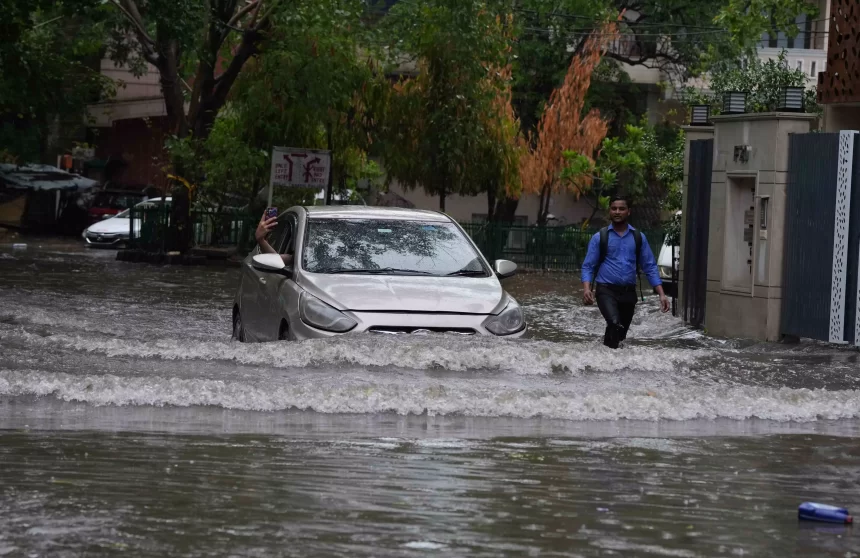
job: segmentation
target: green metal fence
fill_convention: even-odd
[[[596,230],[583,230],[577,227],[553,227],[519,226],[482,222],[468,222],[460,224],[472,238],[488,260],[505,259],[516,262],[522,269],[569,272],[578,271],[586,255],[589,242]],[[193,245],[197,247],[235,247],[241,254],[250,251],[254,245],[254,233],[258,219],[236,212],[202,210],[191,210]],[[165,252],[169,244],[170,207],[162,202],[135,208],[130,213],[130,246],[148,251]],[[665,236],[661,230],[643,231],[656,257],[659,253]]]
[[[243,253],[249,251],[253,246],[253,236],[258,220],[238,212],[208,210],[191,210],[192,234],[192,245],[196,247],[236,248]],[[170,205],[162,203],[154,203],[143,207],[133,208],[130,213],[130,246],[148,251],[165,252],[169,245]]]
[[[567,272],[578,271],[586,255],[589,242],[596,230],[583,230],[578,227],[541,227],[517,226],[483,222],[481,223],[461,223],[462,227],[473,239],[488,260],[505,259],[513,261],[524,269]],[[661,230],[643,231],[656,259],[662,246],[665,235]]]

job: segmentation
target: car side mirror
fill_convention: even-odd
[[[265,253],[253,256],[252,261],[252,265],[255,269],[266,272],[284,273],[288,271],[288,269],[280,255],[278,254]]]
[[[497,276],[501,279],[509,278],[515,275],[517,271],[517,264],[511,261],[505,260],[496,260],[494,265],[494,269]]]

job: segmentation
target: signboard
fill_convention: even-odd
[[[273,147],[270,186],[275,187],[323,188],[328,185],[331,167],[331,155],[330,151],[282,147]]]

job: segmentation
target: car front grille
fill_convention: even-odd
[[[426,334],[435,333],[459,335],[476,335],[476,330],[469,328],[434,328],[387,326],[370,327],[368,332],[375,333],[392,335],[411,334]]]

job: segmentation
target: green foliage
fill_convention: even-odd
[[[675,211],[681,207],[685,145],[685,138],[683,130],[676,126],[647,127],[643,139],[648,170],[647,174],[650,180],[659,185],[664,193],[663,208],[668,211]]]
[[[99,51],[102,31],[96,0],[67,1],[51,0],[0,0],[0,126],[0,150],[4,149],[21,161],[38,160],[46,156],[48,131],[54,120],[79,122],[83,119],[87,104],[112,94],[113,84],[99,73]]]
[[[646,145],[646,129],[628,124],[625,129],[625,135],[621,137],[609,137],[605,139],[594,162],[586,155],[568,151],[564,155],[567,163],[562,172],[561,178],[576,185],[593,209],[592,217],[600,210],[608,209],[610,197],[616,193],[622,193],[630,198],[633,203],[639,200],[645,191],[648,153]]]
[[[668,245],[680,246],[681,242],[681,215],[676,211],[666,223],[665,221],[663,229],[665,234],[665,238],[664,242]]]
[[[199,183],[199,197],[217,205],[262,206],[269,179],[272,147],[276,145],[333,150],[333,190],[352,195],[360,180],[378,180],[381,175],[378,165],[368,158],[371,135],[385,100],[385,90],[389,87],[371,59],[359,57],[359,47],[369,33],[362,25],[362,3],[358,0],[304,0],[294,4],[294,10],[275,14],[264,52],[247,64],[233,90],[230,103],[222,110],[204,141],[197,138],[173,139],[168,145],[174,165],[184,169],[183,175]],[[275,202],[278,207],[312,203],[318,190],[284,188],[275,191]]]
[[[805,88],[804,103],[807,112],[817,112],[821,110],[817,103],[815,89],[809,86],[808,77],[802,70],[789,68],[785,51],[782,51],[777,58],[764,61],[755,56],[741,61],[727,61],[715,67],[711,74],[709,94],[692,88],[687,88],[684,93],[684,102],[689,105],[694,104],[709,104],[712,108],[712,114],[719,114],[722,107],[723,93],[734,91],[747,92],[747,112],[757,113],[775,111],[779,105],[780,89],[785,86]]]
[[[760,39],[763,33],[774,30],[779,30],[785,32],[792,37],[797,34],[798,28],[794,23],[798,15],[805,14],[811,17],[818,16],[817,6],[807,0],[723,0],[717,14],[714,19],[714,23],[728,30],[731,43],[741,51],[751,54],[755,45]]]
[[[429,0],[421,3],[402,2],[395,5],[385,28],[390,39],[395,57],[416,60],[420,69],[419,77],[398,85],[389,102],[385,127],[384,156],[389,179],[396,179],[409,188],[422,187],[429,195],[439,195],[442,204],[446,194],[474,195],[483,190],[498,194],[503,191],[507,175],[515,168],[514,141],[505,141],[506,134],[511,140],[517,130],[509,130],[504,121],[506,117],[497,99],[504,94],[506,86],[503,69],[506,65],[509,42],[504,19],[498,19],[491,3],[480,0]]]

